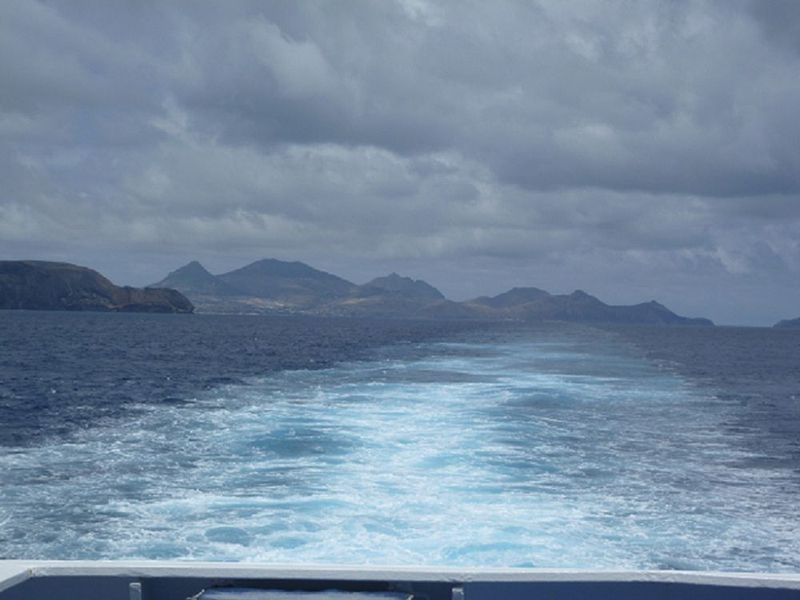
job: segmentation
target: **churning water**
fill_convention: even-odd
[[[800,525],[797,518],[799,376],[790,370],[800,356],[796,334],[763,330],[605,330],[576,326],[485,327],[391,322],[356,325],[345,321],[180,317],[87,316],[21,313],[4,319],[6,342],[2,348],[0,479],[0,556],[11,558],[163,558],[310,563],[756,570],[800,569]],[[787,365],[758,391],[752,383],[776,364],[758,368],[758,341],[778,352]],[[80,357],[65,352],[80,337],[91,340]],[[87,354],[118,343],[117,358]],[[749,353],[749,371],[732,364]]]

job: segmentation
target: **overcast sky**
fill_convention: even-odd
[[[391,271],[427,280],[455,299],[498,293],[516,285],[531,285],[562,293],[581,287],[608,302],[627,303],[658,299],[677,312],[727,323],[764,324],[800,315],[800,3],[792,0],[501,2],[354,1],[278,2],[57,1],[0,1],[0,257],[65,260],[96,268],[120,284],[144,285],[195,258],[216,274],[264,257],[303,261],[360,283]]]

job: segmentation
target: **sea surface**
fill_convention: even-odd
[[[193,315],[148,315],[1,311],[0,316],[0,558],[97,559],[122,558],[222,560],[312,564],[494,566],[800,572],[800,331],[747,328],[594,327],[562,324],[527,325]]]

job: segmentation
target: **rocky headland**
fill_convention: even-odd
[[[195,308],[185,295],[174,289],[137,288],[117,286],[98,272],[88,268],[67,263],[42,261],[0,261],[0,309],[137,312],[174,313],[191,313]]]

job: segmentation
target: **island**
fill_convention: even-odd
[[[784,320],[780,321],[774,325],[775,328],[788,329],[800,329],[800,317],[797,318]]]
[[[54,310],[81,311],[172,313],[193,313],[194,306],[185,295],[174,289],[162,288],[138,288],[116,285],[99,273],[89,268],[62,262],[24,260],[20,261],[0,261],[0,309]]]
[[[393,273],[373,279],[360,285],[297,261],[290,262],[273,259],[263,259],[226,273],[214,275],[195,260],[179,268],[157,283],[143,288],[116,285],[95,270],[69,263],[32,260],[0,261],[0,309],[182,313],[251,314],[363,318],[460,319],[504,321],[557,321],[587,323],[714,326],[709,319],[682,317],[654,300],[632,305],[609,305],[581,289],[568,294],[553,294],[535,287],[517,287],[495,296],[485,296],[463,301],[450,300],[430,283]],[[800,327],[800,319],[782,322],[775,327]]]
[[[217,275],[211,273],[195,260],[175,270],[153,286],[177,289],[188,297],[200,312],[230,314],[250,314],[390,318],[497,320],[668,325],[713,326],[709,319],[681,317],[655,300],[633,305],[610,305],[583,291],[577,290],[569,294],[555,294],[533,287],[518,287],[493,297],[482,297],[459,302],[448,299],[438,289],[426,282],[392,273],[360,285],[297,261],[290,262],[270,258],[257,261],[235,270]]]

